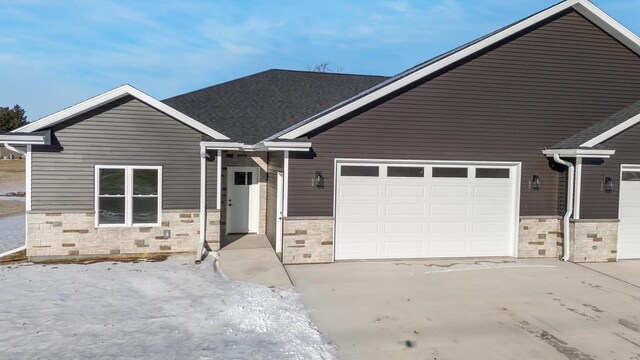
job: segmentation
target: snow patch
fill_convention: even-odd
[[[17,215],[19,216],[4,217],[0,217],[0,253],[3,253],[25,245],[25,215]]]
[[[327,344],[311,322],[298,294],[292,289],[271,288],[259,285],[231,281],[220,271],[214,271],[210,257],[199,265],[193,264],[190,256],[174,256],[163,262],[149,262],[129,263],[107,262],[88,265],[43,265],[25,264],[0,267],[0,303],[7,305],[0,319],[0,353],[6,358],[84,358],[215,359],[336,359],[335,349]]]

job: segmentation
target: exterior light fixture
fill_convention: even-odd
[[[604,177],[603,182],[603,191],[609,193],[611,193],[614,189],[614,182],[612,178],[610,177]]]
[[[530,182],[530,188],[534,191],[539,191],[541,188],[541,181],[539,176],[534,174]]]
[[[316,171],[314,175],[313,181],[313,185],[317,188],[319,189],[323,189],[324,187],[324,176],[323,176],[321,171]]]

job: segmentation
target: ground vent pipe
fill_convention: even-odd
[[[574,171],[574,165],[571,163],[560,158],[559,154],[554,154],[553,158],[555,162],[564,165],[568,167],[567,189],[566,208],[566,212],[563,218],[563,231],[564,235],[563,242],[563,254],[562,261],[568,261],[570,256],[570,219],[573,212],[574,183],[575,172]]]

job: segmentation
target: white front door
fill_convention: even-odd
[[[277,172],[277,191],[276,195],[277,199],[276,204],[276,210],[277,214],[276,217],[276,253],[282,253],[283,237],[282,239],[283,214],[284,178],[282,172]]]
[[[335,259],[427,258],[434,257],[515,256],[519,168],[516,164],[494,163],[458,163],[385,161],[367,163],[346,161],[337,165]]]
[[[226,233],[258,233],[259,197],[259,169],[256,167],[227,167],[227,193],[226,216]]]
[[[640,166],[622,166],[620,186],[619,217],[620,221],[619,225],[618,244],[618,259],[625,259],[640,258]]]

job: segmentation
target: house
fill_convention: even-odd
[[[497,256],[518,257],[558,257],[577,262],[640,258],[640,104],[640,39],[587,0],[568,0],[389,78],[370,76],[271,70],[160,101],[127,84],[0,136],[0,141],[22,148],[27,158],[27,254],[33,259],[52,256],[110,255],[161,252],[195,252],[199,260],[204,246],[217,250],[221,237],[234,233],[265,233],[284,263],[315,263],[349,259],[374,259]]]

